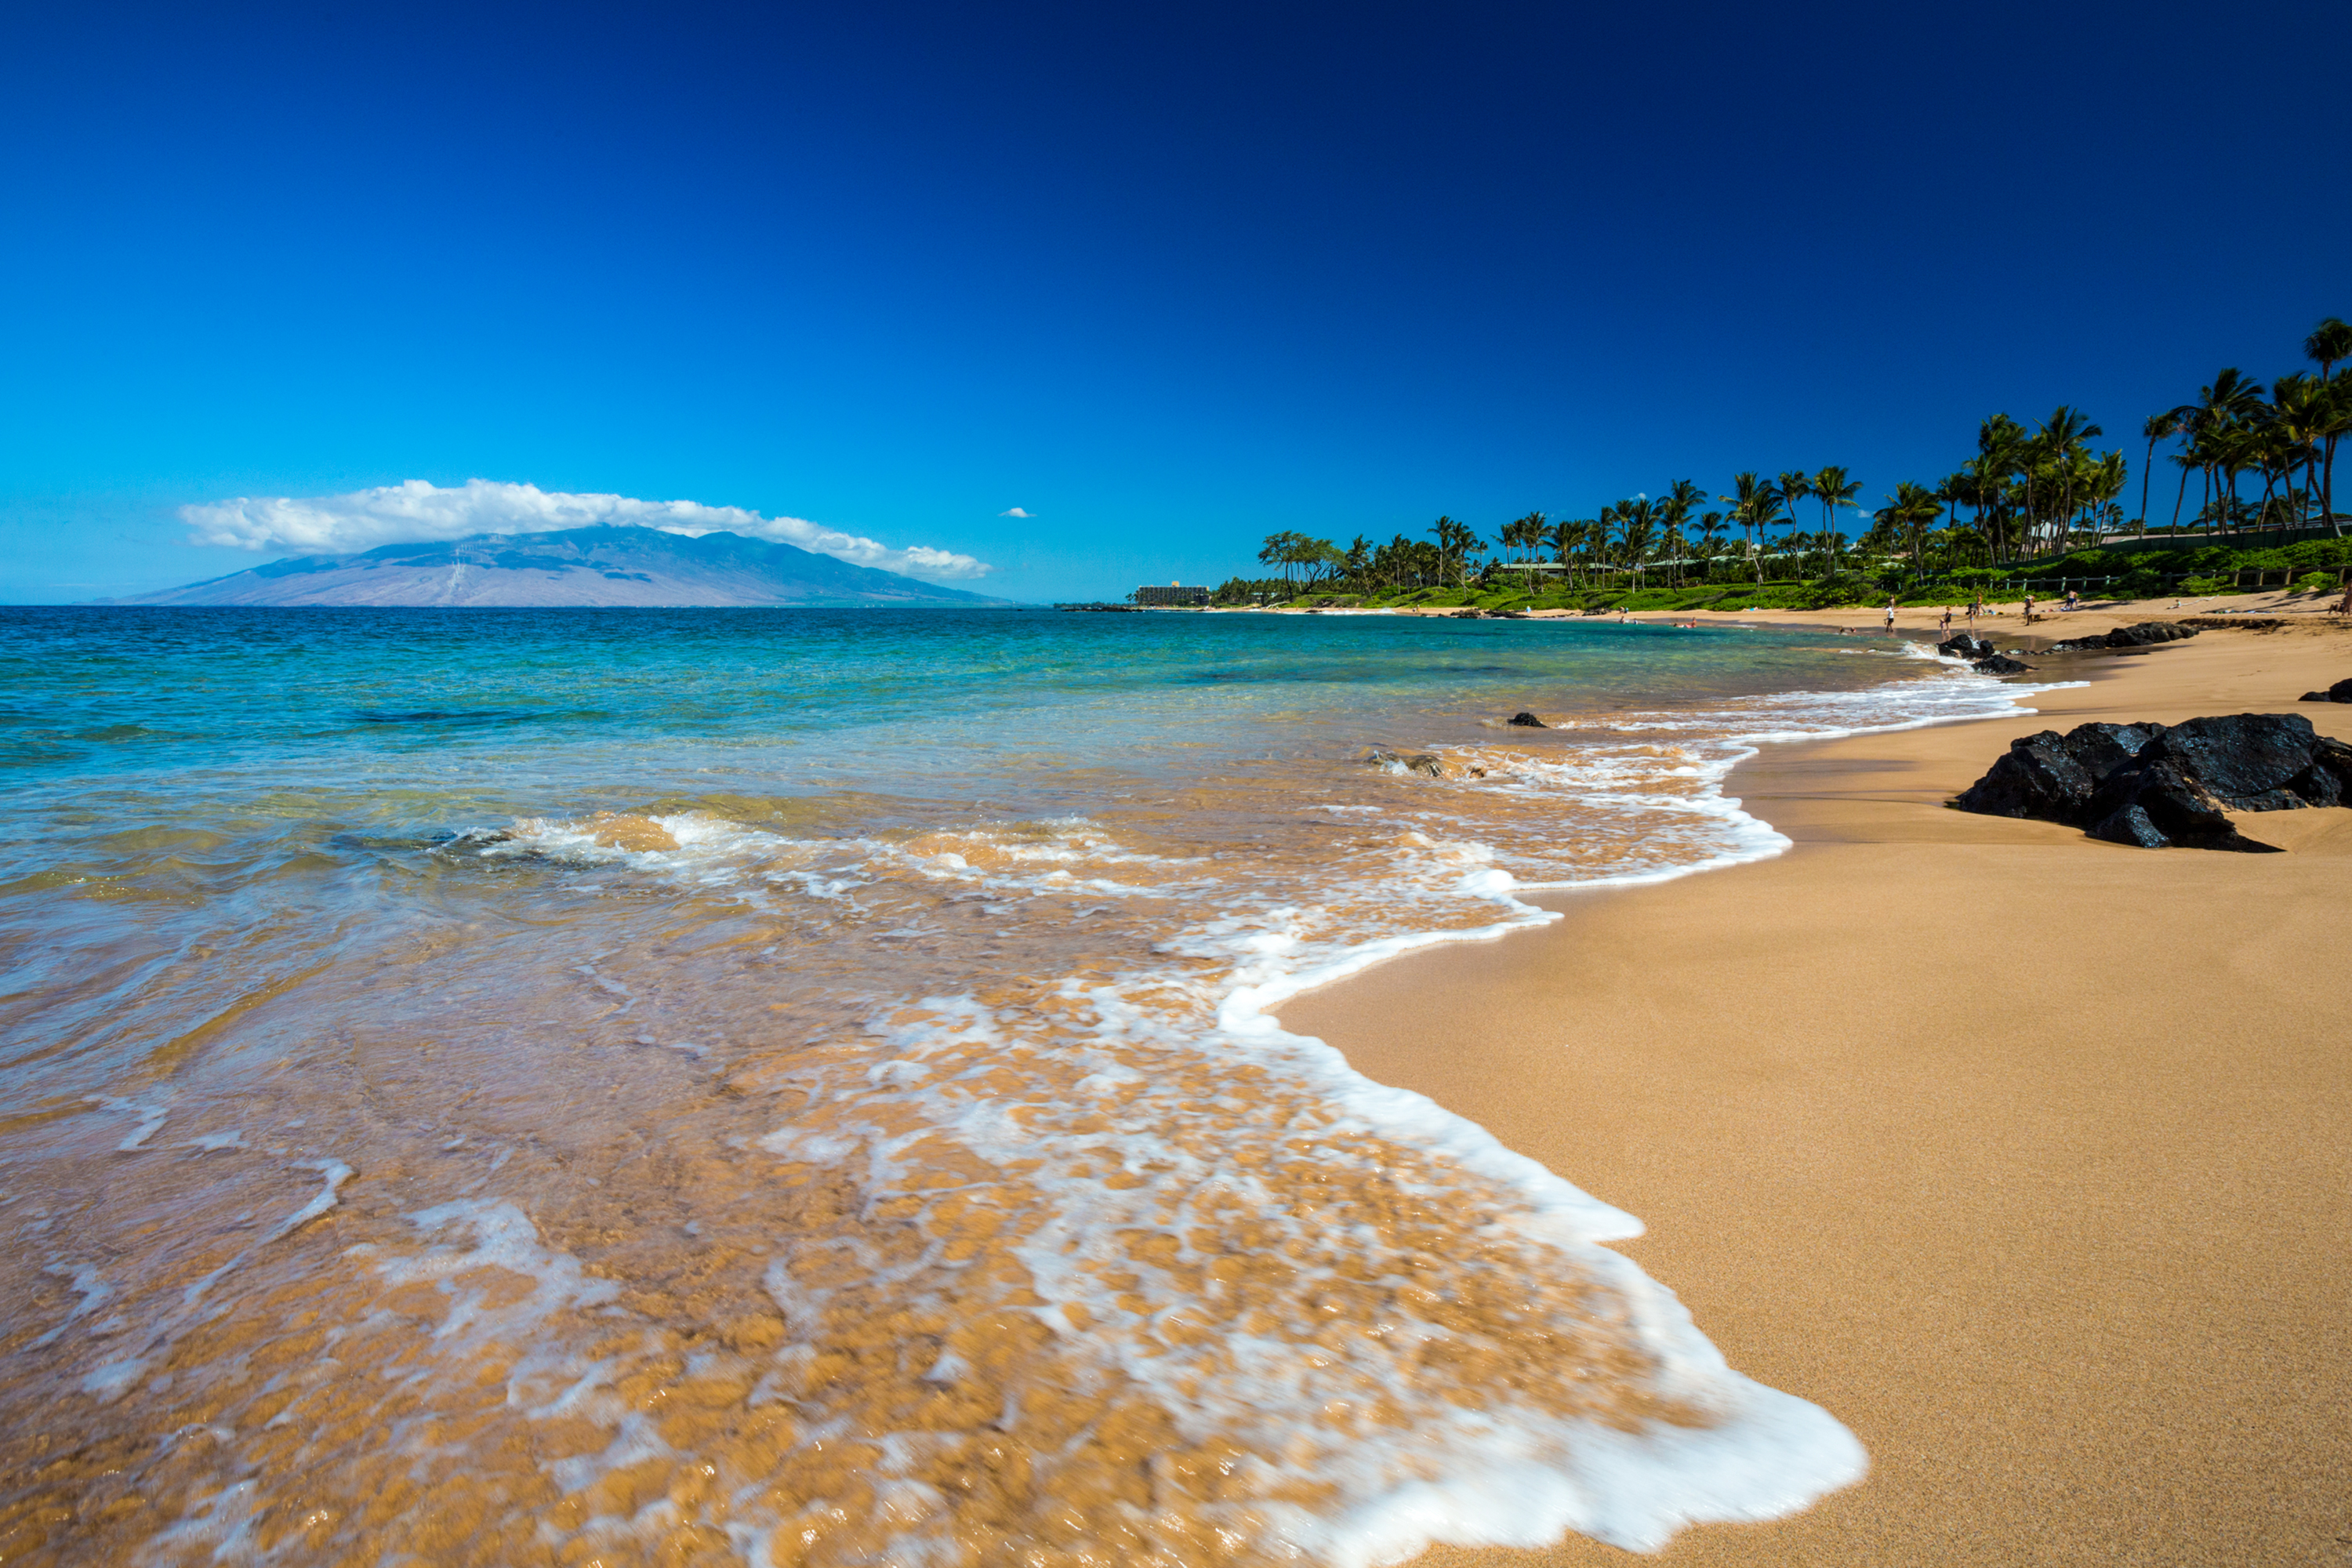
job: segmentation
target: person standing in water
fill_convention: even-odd
[[[1953,614],[1952,607],[1948,605],[1943,607],[1939,622],[1939,636],[1948,637],[1950,633]]]
[[[1897,605],[1897,598],[1891,595],[1885,607],[1885,623],[1886,634],[1892,636],[1895,630]]]

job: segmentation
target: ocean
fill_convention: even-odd
[[[1278,1028],[1276,1004],[1411,945],[1495,938],[1551,918],[1520,895],[1677,876],[1775,853],[1786,841],[1722,793],[1730,765],[1765,742],[2007,711],[2011,690],[1892,639],[1770,630],[1338,615],[1070,615],[1014,611],[371,611],[0,609],[0,754],[16,827],[0,868],[0,1550],[124,1562],[1060,1564],[1395,1562],[1434,1541],[1538,1545],[1570,1531],[1652,1549],[1692,1520],[1773,1518],[1860,1474],[1864,1456],[1833,1415],[1729,1370],[1665,1289],[1604,1246],[1639,1224],[1419,1096],[1361,1079],[1333,1047]]]

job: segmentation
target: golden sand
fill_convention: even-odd
[[[2290,853],[2259,856],[2109,847],[2067,828],[1943,810],[2014,735],[2094,720],[2172,721],[2209,712],[2301,711],[2335,735],[2352,734],[2352,711],[2294,700],[2352,672],[2352,637],[2315,627],[2266,634],[2228,631],[2094,665],[2094,685],[2031,698],[2038,715],[1776,749],[1734,773],[1730,790],[1798,841],[1780,859],[1661,886],[1548,899],[1567,919],[1493,947],[1410,956],[1284,1008],[1286,1026],[1322,1035],[1372,1078],[1423,1090],[1651,1226],[1626,1251],[1684,1300],[1734,1366],[1828,1407],[1872,1449],[1872,1477],[1789,1521],[1688,1531],[1660,1559],[1691,1564],[2328,1563],[2352,1560],[2352,1027],[2343,1021],[2341,976],[2352,946],[2352,810],[2311,810],[2240,817],[2241,828]],[[1544,1553],[1433,1552],[1428,1564],[1621,1562],[1613,1552],[1574,1538]],[[2145,616],[2126,613],[2073,620],[2059,636]]]

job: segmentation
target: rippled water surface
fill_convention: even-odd
[[[895,612],[0,610],[0,759],[16,830],[0,851],[0,1560],[1023,1564],[1396,1560],[1432,1540],[1541,1542],[1570,1529],[1653,1546],[1690,1518],[1771,1517],[1856,1474],[1859,1450],[1829,1415],[1729,1373],[1666,1293],[1600,1245],[1634,1225],[1426,1101],[1373,1085],[1262,1011],[1297,988],[1406,945],[1537,921],[1515,889],[1668,874],[1775,847],[1716,787],[1754,739],[1983,712],[1998,689],[1883,642],[1776,632],[1388,617]],[[1526,707],[1557,728],[1505,728]]]

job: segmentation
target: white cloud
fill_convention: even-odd
[[[977,578],[993,568],[971,556],[920,545],[899,549],[791,516],[770,518],[748,510],[682,500],[655,501],[615,495],[541,491],[537,486],[476,479],[446,489],[420,479],[335,496],[307,498],[245,498],[180,508],[180,516],[195,530],[191,543],[323,553],[360,551],[384,544],[457,539],[481,533],[518,534],[597,525],[642,526],[688,536],[725,531],[791,544],[858,564],[935,581]]]
[[[1002,517],[1030,519],[1033,515],[1021,507],[1016,506],[996,515]]]

